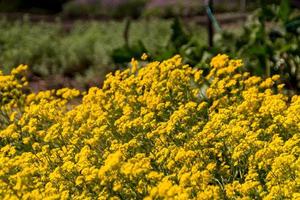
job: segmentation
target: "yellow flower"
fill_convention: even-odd
[[[242,60],[230,60],[228,56],[220,54],[211,60],[211,68],[206,78],[200,70],[183,63],[179,55],[161,62],[146,63],[144,67],[138,67],[138,62],[133,59],[130,68],[107,76],[102,88],[93,87],[86,93],[73,89],[64,88],[33,93],[27,92],[25,73],[26,67],[22,65],[7,75],[0,72],[0,171],[0,199],[164,199],[273,199],[297,199],[299,195],[300,155],[300,97],[296,95],[291,98],[284,94],[283,85],[277,85],[280,76],[273,76],[266,79],[253,76],[246,72],[241,74]],[[73,98],[79,98],[74,105]]]
[[[137,61],[133,58],[132,57],[131,64],[131,71],[132,73],[136,73],[136,72],[138,68],[138,61]]]
[[[219,54],[213,58],[212,59],[210,65],[214,68],[222,68],[226,66],[229,60],[229,57],[227,55],[223,54]]]
[[[148,56],[146,53],[143,53],[141,57],[142,60],[147,60]]]

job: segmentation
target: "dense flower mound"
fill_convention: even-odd
[[[271,199],[300,198],[300,96],[289,98],[283,94],[282,85],[278,85],[279,77],[275,76],[264,79],[241,72],[242,60],[231,60],[225,55],[219,55],[212,59],[210,73],[205,77],[201,70],[182,64],[180,56],[176,56],[163,62],[155,62],[143,65],[132,59],[131,68],[124,71],[108,75],[103,88],[91,88],[86,95],[74,89],[53,90],[30,94],[25,90],[27,83],[22,75],[27,67],[22,65],[12,71],[10,75],[0,75],[0,199],[182,199]],[[79,104],[72,100],[82,98]]]

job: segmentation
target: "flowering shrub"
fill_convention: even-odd
[[[131,69],[108,75],[103,88],[90,88],[87,94],[81,94],[78,90],[66,89],[47,91],[26,95],[26,81],[22,74],[27,66],[20,66],[7,75],[0,74],[1,115],[0,122],[0,199],[9,199],[163,199],[269,199],[300,198],[300,134],[300,96],[295,96],[290,99],[282,93],[282,85],[278,85],[279,77],[275,76],[265,79],[240,72],[242,65],[241,60],[231,60],[225,55],[218,55],[210,61],[212,69],[206,78],[202,75],[202,71],[182,64],[180,56],[176,56],[163,62],[153,62],[143,66],[133,59]],[[71,99],[82,96],[82,102],[76,105]]]

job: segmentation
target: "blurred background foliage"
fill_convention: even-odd
[[[254,11],[246,23],[242,28],[241,33],[224,31],[220,33],[218,40],[216,40],[215,52],[220,51],[227,53],[234,57],[239,57],[243,59],[246,65],[248,70],[254,74],[267,77],[276,74],[280,74],[288,89],[295,91],[299,91],[300,89],[300,39],[300,16],[299,9],[293,8],[289,0],[283,0],[278,4],[266,5],[262,0],[260,3],[260,8]]]
[[[132,57],[138,58],[144,53],[150,54],[148,61],[165,59],[179,53],[187,63],[205,70],[209,68],[207,64],[210,58],[219,53],[226,53],[235,58],[240,58],[244,60],[247,71],[260,76],[267,76],[280,74],[289,91],[300,92],[300,57],[300,49],[299,45],[300,25],[299,2],[290,0],[257,0],[253,1],[239,0],[214,0],[213,13],[228,15],[239,13],[248,15],[247,21],[233,20],[230,26],[221,23],[221,30],[215,30],[213,46],[208,45],[208,33],[205,25],[206,17],[206,9],[204,0],[119,0],[30,0],[26,1],[18,0],[0,0],[0,9],[2,16],[0,23],[0,66],[6,72],[21,62],[30,65],[32,81],[35,78],[55,80],[50,82],[50,87],[59,87],[58,82],[64,85],[75,82],[71,87],[88,87],[92,85],[101,83],[107,73],[127,66]],[[43,20],[32,20],[29,15],[37,15],[48,16]],[[63,77],[63,81],[56,81],[56,77]],[[202,21],[197,17],[202,17]]]
[[[1,67],[5,72],[9,71],[20,63],[29,64],[32,77],[41,77],[62,76],[77,80],[78,82],[87,87],[96,82],[101,83],[107,73],[128,66],[128,63],[132,57],[138,58],[145,52],[151,55],[159,55],[161,52],[165,54],[160,58],[171,57],[176,51],[174,50],[170,51],[165,48],[170,44],[172,33],[172,20],[166,19],[165,20],[159,19],[153,20],[141,19],[136,21],[132,21],[128,33],[129,37],[127,42],[124,38],[124,32],[126,21],[110,21],[104,22],[90,21],[86,22],[78,21],[69,29],[65,30],[63,22],[58,21],[55,23],[33,23],[25,19],[21,21],[10,22],[6,20],[0,20],[0,59]],[[198,42],[204,45],[206,35],[202,27],[196,26],[192,28],[197,32],[200,33],[197,38]]]
[[[0,0],[0,12],[26,12],[44,14],[60,14],[64,16],[96,16],[119,17],[130,16],[135,18],[142,16],[174,17],[175,16],[188,16],[202,14],[206,11],[203,10],[205,0],[42,0]],[[241,7],[239,0],[214,0],[215,4],[215,10],[218,12],[227,12],[229,11],[233,12],[239,10]],[[258,0],[251,1],[248,0],[246,10],[252,10],[256,8]],[[274,3],[276,1],[265,0],[266,3]]]

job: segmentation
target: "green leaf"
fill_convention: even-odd
[[[299,29],[300,25],[300,16],[299,16],[297,17],[296,17],[288,21],[285,26],[287,31],[290,32],[297,34],[297,30]]]
[[[291,12],[290,1],[288,0],[282,0],[279,8],[278,15],[280,19],[284,22],[286,22],[288,20],[290,12]]]

